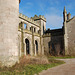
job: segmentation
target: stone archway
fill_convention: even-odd
[[[29,55],[30,53],[30,44],[28,39],[25,39],[26,49],[26,55]]]

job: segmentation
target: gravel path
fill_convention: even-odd
[[[75,59],[59,59],[65,61],[66,63],[58,66],[56,67],[51,68],[47,70],[42,71],[39,75],[75,75]]]

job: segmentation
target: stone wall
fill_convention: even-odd
[[[18,32],[19,18],[18,19],[19,13],[19,0],[0,0],[0,62],[1,62],[3,66],[11,66],[15,64],[17,62],[18,62],[19,57],[18,53],[19,55],[18,42]]]
[[[64,40],[63,27],[62,29],[58,29],[52,30],[48,29],[43,36],[44,44],[44,49],[47,56],[48,54],[51,55],[64,55]]]
[[[58,35],[60,36],[52,36],[51,39],[50,44],[50,48],[52,51],[51,50],[52,55],[64,55],[64,36]]]
[[[19,42],[22,44],[21,47],[20,53],[22,57],[22,55],[27,55],[26,52],[26,46],[25,39],[28,39],[30,44],[30,55],[33,56],[41,55],[42,51],[41,50],[41,41],[40,36],[41,38],[40,33],[40,24],[32,19],[33,18],[29,18],[21,14],[19,16],[19,23],[21,24],[18,24],[23,26],[19,26],[19,32],[18,36],[19,35],[21,40],[23,41]],[[37,41],[38,45],[38,55],[36,52],[36,46],[35,41]],[[26,24],[26,28],[24,28],[24,24]],[[21,34],[24,34],[23,35],[23,37],[21,37]],[[20,34],[20,30],[21,32]],[[23,49],[23,53],[22,51]]]
[[[41,54],[41,49],[40,49],[40,37],[39,34],[34,33],[33,35],[32,32],[26,30],[24,30],[24,32],[23,32],[23,38],[21,37],[22,32],[20,33],[20,31],[19,31],[19,34],[18,34],[20,37],[19,37],[19,40],[20,42],[19,43],[20,43],[20,56],[22,56],[22,55],[27,55],[26,52],[25,48],[26,48],[26,43],[25,43],[25,39],[28,39],[29,40],[30,54],[29,55],[31,55],[31,56],[36,56]],[[38,44],[38,54],[35,53],[35,41],[37,41]],[[20,40],[23,39],[23,42]],[[21,47],[23,47],[22,49]],[[22,46],[22,45],[24,45]]]
[[[49,47],[49,43],[51,40],[51,35],[47,34],[45,35],[43,35],[44,48],[44,54],[47,55],[48,55],[50,50]]]
[[[67,45],[68,48],[66,52],[66,55],[75,55],[75,17],[74,17],[71,19],[67,20],[66,25],[65,25],[67,29],[67,35],[66,33],[64,34],[68,36],[64,37],[67,38],[68,42],[67,40],[68,44],[67,43],[68,47]]]

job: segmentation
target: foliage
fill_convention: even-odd
[[[27,64],[28,63],[24,62],[25,61],[21,59],[21,62],[18,64],[17,62],[13,67],[7,68],[8,67],[0,68],[0,75],[32,75],[37,74],[43,70],[47,70],[49,68],[59,65],[65,63],[63,61],[59,61],[54,59],[49,58],[49,63],[47,64],[35,64],[31,63]],[[31,61],[29,60],[31,59],[28,60],[27,58],[27,62]],[[32,61],[35,62],[37,61]],[[24,59],[24,58],[23,57],[23,59]],[[23,61],[23,62],[22,63],[22,61]]]

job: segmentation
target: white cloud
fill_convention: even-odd
[[[47,25],[46,27],[49,28],[54,29],[58,28],[62,28],[63,22],[63,20],[62,11],[61,11],[55,7],[50,7],[46,10],[48,11],[45,15],[47,22],[46,26]]]
[[[32,6],[33,4],[34,3],[28,2],[27,1],[26,5]]]
[[[47,28],[55,29],[56,28],[62,28],[63,23],[62,20],[62,16],[55,15],[51,15],[47,14],[45,15],[47,22]]]

